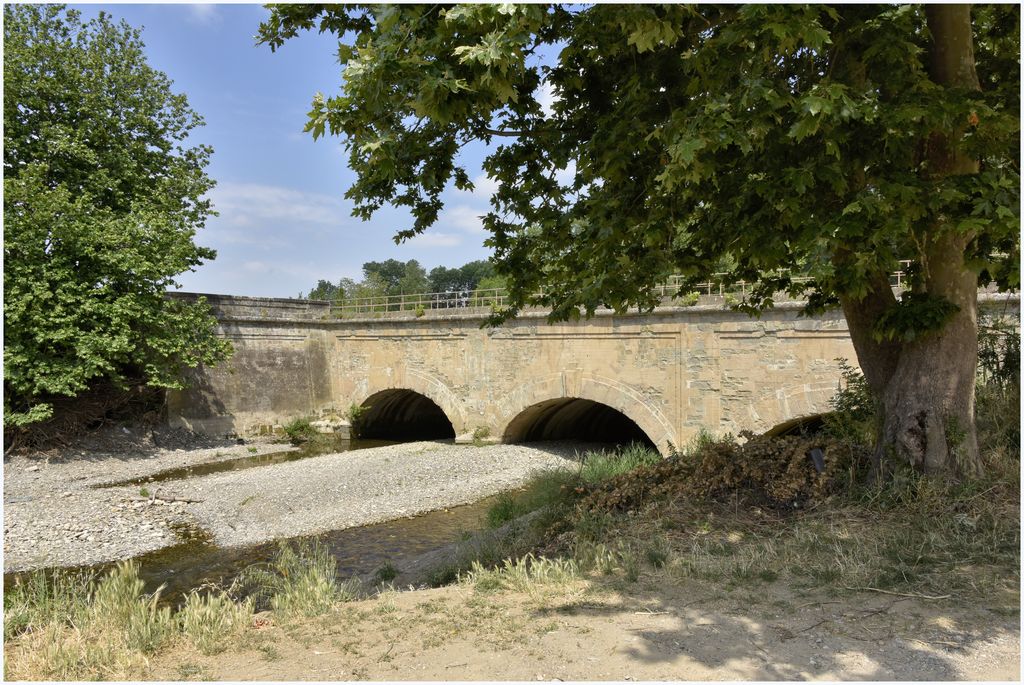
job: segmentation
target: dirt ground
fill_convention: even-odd
[[[652,571],[631,584],[620,578],[599,578],[485,593],[465,583],[439,589],[385,593],[373,599],[341,605],[325,616],[275,625],[270,614],[260,614],[235,649],[209,657],[185,647],[161,654],[153,663],[152,677],[163,680],[539,680],[1020,680],[1019,595],[992,598],[986,605],[965,607],[954,598],[932,600],[866,591],[844,591],[842,596],[801,595],[777,582],[727,589],[701,581],[672,581]]]

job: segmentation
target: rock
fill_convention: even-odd
[[[32,466],[28,467],[27,466],[26,471],[30,472],[34,472],[39,471],[40,466],[36,465]]]

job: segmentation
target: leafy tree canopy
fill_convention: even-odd
[[[5,424],[21,425],[46,418],[52,410],[47,398],[76,395],[101,378],[120,383],[127,379],[168,387],[178,387],[181,369],[223,359],[231,348],[213,335],[214,321],[204,305],[166,299],[166,289],[176,286],[174,276],[216,256],[213,250],[196,246],[191,239],[210,213],[209,201],[201,198],[214,184],[203,172],[212,150],[206,146],[185,147],[188,132],[202,123],[183,95],[172,93],[167,77],[146,65],[139,32],[104,15],[83,24],[77,11],[54,5],[6,5],[4,9],[4,344]]]
[[[731,277],[759,283],[741,307],[753,314],[770,305],[777,290],[807,294],[809,311],[842,303],[866,378],[887,410],[885,441],[925,468],[976,470],[976,451],[967,444],[961,456],[943,435],[973,431],[973,391],[976,285],[994,280],[1006,288],[1019,286],[1019,6],[978,7],[885,5],[592,5],[275,5],[258,38],[273,49],[303,29],[337,34],[345,86],[338,97],[315,96],[306,130],[343,136],[357,179],[347,193],[364,219],[385,203],[408,207],[414,222],[397,237],[409,237],[435,223],[446,187],[472,188],[457,151],[471,139],[499,143],[483,165],[498,185],[485,220],[498,271],[510,280],[508,317],[527,304],[549,306],[554,319],[576,318],[604,305],[619,311],[658,304],[653,286],[672,273],[683,274],[685,291],[727,262]],[[896,300],[885,276],[910,259],[911,295]],[[931,379],[944,373],[956,379],[940,389]],[[550,113],[541,104],[546,92],[555,95]],[[791,273],[809,274],[810,281],[793,282]],[[913,398],[898,388],[921,385]],[[944,430],[953,415],[961,428]]]

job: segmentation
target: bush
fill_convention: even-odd
[[[308,417],[303,417],[294,419],[283,427],[285,433],[293,445],[298,445],[313,439],[319,435],[318,431],[312,426],[311,421]]]
[[[357,438],[361,436],[363,425],[365,421],[367,413],[372,407],[360,405],[353,403],[349,408],[345,415],[350,424],[350,434],[352,438]]]
[[[880,408],[863,375],[859,370],[851,366],[845,358],[837,359],[841,372],[842,382],[840,388],[829,402],[834,412],[823,416],[826,431],[836,438],[864,445],[872,445],[876,438],[876,430],[880,417]]]

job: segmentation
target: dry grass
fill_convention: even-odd
[[[15,680],[131,680],[144,675],[148,663],[147,656],[153,654],[175,634],[170,609],[157,607],[158,594],[145,595],[135,565],[126,562],[119,565],[104,578],[84,585],[76,581],[58,580],[54,585],[64,589],[44,595],[23,594],[15,599],[21,606],[22,615],[31,616],[24,624],[24,632],[5,643],[5,678]],[[20,590],[13,588],[13,594],[18,595]],[[45,580],[35,580],[37,586]]]

